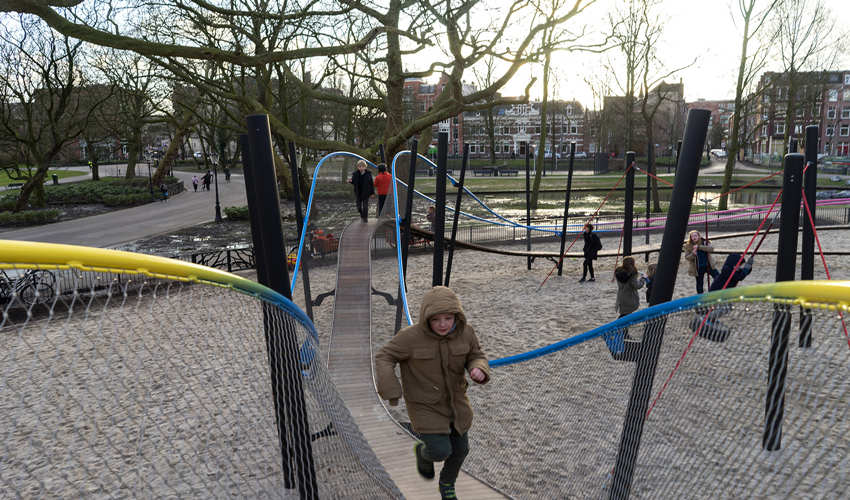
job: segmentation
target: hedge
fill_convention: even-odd
[[[0,212],[0,225],[6,226],[31,225],[45,224],[57,221],[60,213],[59,209],[47,209],[43,210],[27,210],[19,212],[4,211]]]

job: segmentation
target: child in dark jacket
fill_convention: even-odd
[[[691,329],[698,333],[700,337],[717,342],[723,342],[729,337],[730,329],[717,320],[731,311],[731,304],[721,304],[711,308],[708,312],[700,312],[695,315],[690,324]],[[754,260],[752,255],[735,271],[735,267],[741,258],[740,254],[735,253],[727,256],[720,273],[710,285],[710,291],[721,290],[725,288],[733,288],[750,274]]]
[[[734,253],[727,256],[720,273],[711,284],[709,288],[710,291],[720,290],[724,288],[734,288],[737,284],[748,276],[752,270],[754,259],[751,255],[737,270],[733,271],[738,262],[741,258],[740,254]],[[727,280],[730,282],[726,285]]]
[[[371,173],[366,170],[367,165],[364,160],[357,161],[357,170],[353,173],[349,182],[353,185],[356,199],[356,206],[363,222],[368,222],[368,206],[369,198],[373,196],[374,190],[374,182]]]
[[[582,278],[578,282],[585,282],[589,270],[590,277],[589,281],[595,281],[593,266],[593,260],[597,259],[598,251],[602,249],[602,245],[599,236],[593,232],[593,225],[590,223],[586,223],[583,229],[583,236],[584,242],[583,253],[584,257]]]

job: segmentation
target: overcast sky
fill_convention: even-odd
[[[688,102],[703,98],[709,100],[732,99],[737,75],[737,68],[741,45],[740,32],[732,13],[732,4],[737,4],[737,0],[661,0],[661,14],[668,19],[664,27],[665,40],[661,46],[661,54],[668,68],[683,66],[696,58],[695,64],[667,81],[678,81],[680,76],[684,84],[685,97]],[[590,74],[610,56],[561,54],[557,63],[560,82],[557,97],[564,99],[576,98],[585,105],[592,105],[592,93],[583,80],[584,76]],[[823,0],[838,22],[836,27],[847,35],[850,24],[850,0]],[[581,23],[590,25],[607,21],[609,7],[618,0],[599,0],[582,15]],[[530,73],[526,72],[510,84],[503,94],[516,95],[521,94]],[[850,58],[845,52],[838,69],[850,70]],[[541,70],[538,66],[527,70],[539,75]],[[774,63],[768,70],[780,70]],[[540,91],[538,86],[534,97],[539,97]]]

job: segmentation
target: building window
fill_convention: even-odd
[[[576,127],[575,125],[570,127],[570,134],[577,134],[577,125]]]
[[[836,116],[836,110],[835,106],[829,106],[827,112],[827,118],[830,119],[834,119]]]
[[[763,125],[761,135],[764,136],[762,137],[767,136],[767,129],[768,129],[767,125]]]
[[[850,107],[844,107],[842,108],[841,117],[843,119],[850,119]]]
[[[846,101],[850,101],[850,89],[845,89],[843,93],[843,100]]]
[[[828,100],[831,102],[836,102],[838,99],[838,90],[836,89],[829,89],[828,92]]]
[[[832,125],[827,125],[826,130],[826,136],[830,137],[833,136],[834,136],[834,126]]]
[[[796,117],[801,118],[802,118],[804,114],[804,110],[802,108],[798,108],[796,111]]]
[[[850,73],[844,75],[844,84],[846,85],[850,85]]]
[[[802,134],[802,125],[800,124],[795,124],[794,130],[795,130],[794,134]]]
[[[785,124],[783,123],[777,123],[775,126],[775,134],[784,134],[785,132]]]
[[[840,129],[839,135],[845,137],[850,136],[850,125],[846,124],[841,124]]]

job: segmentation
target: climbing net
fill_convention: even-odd
[[[492,362],[492,382],[469,394],[478,416],[466,465],[469,472],[520,498],[544,494],[556,497],[598,497],[624,485],[614,482],[619,455],[634,458],[631,494],[637,497],[710,497],[837,496],[850,485],[850,480],[841,472],[849,460],[842,444],[850,427],[846,414],[850,404],[850,344],[843,324],[850,300],[850,283],[800,282],[750,286],[691,297],[649,308],[549,347]],[[642,438],[638,440],[632,430],[622,434],[632,386],[647,396]],[[644,370],[651,354],[640,345],[651,334],[664,336],[657,357],[657,376]],[[807,313],[812,334],[810,347],[798,347],[801,315]],[[771,377],[771,368],[785,367],[783,384]],[[772,350],[772,338],[788,338],[785,349]],[[778,448],[766,449],[764,439],[778,441]],[[771,421],[765,414],[775,417],[781,406],[783,417]]]
[[[12,278],[36,269],[55,278],[50,292],[43,286],[29,296],[13,291],[0,303],[3,346],[0,350],[0,408],[4,417],[0,426],[0,489],[13,497],[77,497],[112,496],[122,491],[141,497],[233,497],[370,498],[401,497],[362,436],[319,359],[315,328],[294,304],[265,287],[230,274],[182,262],[138,254],[69,246],[0,241],[0,267]]]

